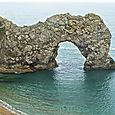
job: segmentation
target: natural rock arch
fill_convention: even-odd
[[[69,66],[70,65],[72,67],[79,66],[75,68],[78,69],[83,69],[84,63],[86,59],[84,57],[81,53],[79,49],[77,48],[75,44],[69,41],[65,41],[67,42],[63,42],[59,43],[58,47],[59,46],[57,53],[58,51],[56,58],[57,65],[61,67],[58,68],[61,69],[62,68],[63,70],[63,67]],[[69,67],[65,68],[67,69]],[[73,64],[75,65],[72,65]]]
[[[4,18],[0,17],[0,72],[7,73],[21,72],[19,73],[28,72],[32,72],[38,70],[48,69],[56,67],[56,63],[55,59],[57,55],[58,45],[60,42],[69,41],[73,43],[77,46],[81,53],[86,59],[86,61],[84,65],[84,69],[86,70],[97,69],[109,69],[114,68],[114,62],[112,58],[108,55],[110,45],[111,35],[109,30],[106,26],[101,18],[97,15],[90,13],[91,14],[86,14],[84,17],[80,16],[73,16],[68,13],[67,14],[63,14],[55,15],[49,18],[44,22],[38,22],[37,24],[30,26],[26,26],[20,27]]]

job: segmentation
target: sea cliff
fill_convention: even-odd
[[[109,54],[108,55],[111,39],[111,34],[101,17],[95,14],[91,13],[84,16],[73,16],[68,13],[66,14],[60,14],[47,18],[45,22],[38,22],[38,23],[31,26],[24,26],[22,27],[18,26],[12,22],[2,17],[0,17],[0,72],[3,73],[18,73],[33,72],[38,70],[51,69],[57,66],[56,60],[55,59],[58,54],[58,46],[60,42],[70,41],[71,42],[76,45],[80,51],[82,55],[86,58],[86,60],[84,64],[84,69],[86,70],[99,69],[114,69],[115,65],[113,60]]]

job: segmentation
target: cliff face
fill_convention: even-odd
[[[68,13],[67,14],[63,14],[55,15],[49,18],[44,22],[38,22],[37,24],[30,26],[26,26],[20,27],[16,25],[4,18],[0,17],[0,72],[7,73],[13,73],[20,72],[18,73],[28,72],[32,72],[38,70],[48,69],[53,68],[57,66],[55,59],[57,55],[58,45],[60,42],[69,41],[75,44],[79,49],[82,55],[86,58],[86,63],[85,61],[84,68],[85,70],[98,69],[107,69],[114,68],[114,63],[112,59],[108,54],[110,45],[111,35],[109,30],[106,26],[101,18],[97,15],[90,13],[92,14],[86,14],[84,17],[80,16],[73,16]]]

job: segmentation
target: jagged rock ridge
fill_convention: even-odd
[[[69,41],[75,44],[79,49],[82,55],[86,58],[86,63],[85,61],[84,68],[85,70],[100,69],[114,69],[114,62],[112,58],[108,55],[111,39],[111,35],[109,30],[106,26],[103,21],[99,16],[92,13],[88,14],[84,16],[73,16],[68,13],[66,14],[61,14],[50,17],[44,22],[38,22],[37,24],[30,26],[25,26],[21,27],[4,18],[0,17],[0,72],[5,73],[18,73],[31,72],[39,70],[48,69],[53,68],[57,66],[55,59],[57,55],[58,46],[60,42]]]

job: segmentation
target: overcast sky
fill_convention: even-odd
[[[110,3],[111,2],[115,2],[115,0],[0,0],[0,2],[109,2]]]

